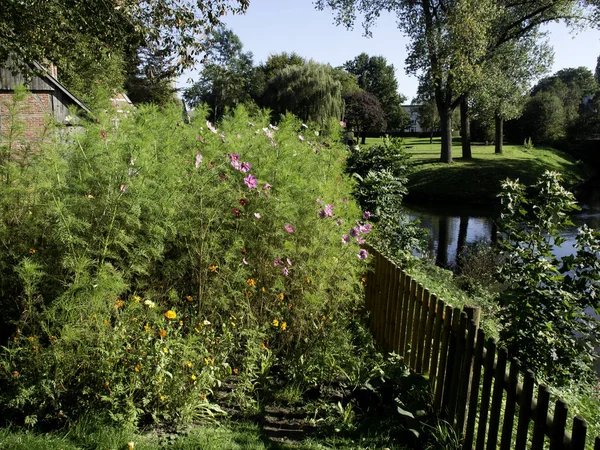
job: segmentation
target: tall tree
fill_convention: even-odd
[[[394,65],[387,65],[387,60],[382,56],[370,56],[365,53],[362,53],[352,60],[345,62],[344,67],[347,72],[355,75],[360,88],[375,95],[379,100],[385,112],[387,125],[388,129],[393,130],[403,129],[408,121],[408,116],[405,111],[401,108],[401,103],[406,99],[398,91],[398,84],[395,75]]]
[[[211,119],[216,121],[221,118],[227,108],[233,108],[238,104],[246,102],[251,98],[249,86],[252,82],[253,68],[253,56],[251,52],[243,52],[243,44],[237,35],[225,28],[218,28],[213,35],[214,43],[209,52],[203,69],[200,73],[200,79],[184,93],[184,98],[192,108],[206,102],[211,108]]]
[[[357,137],[362,137],[362,144],[365,144],[366,136],[366,132],[371,131],[385,131],[386,127],[385,113],[380,102],[376,96],[368,92],[363,91],[359,91],[344,96],[345,106],[344,118],[347,123],[348,128],[357,132]]]
[[[484,62],[504,43],[517,40],[534,32],[540,24],[569,15],[575,0],[542,0],[508,3],[488,0],[384,0],[375,2],[367,0],[316,0],[316,8],[323,9],[327,6],[335,10],[337,23],[352,27],[358,11],[364,15],[363,25],[367,34],[383,10],[395,12],[400,30],[410,37],[407,71],[416,74],[432,86],[441,123],[442,139],[441,160],[448,163],[452,162],[451,113],[459,103],[463,95],[468,93],[486,73],[483,69]]]
[[[486,76],[479,85],[473,89],[472,94],[474,101],[473,109],[480,121],[485,122],[493,121],[495,125],[495,154],[503,154],[503,125],[504,121],[516,118],[521,115],[532,80],[539,77],[547,71],[552,61],[552,52],[548,42],[534,35],[524,37],[517,41],[507,42],[498,48],[494,55],[486,61]]]
[[[316,63],[312,61],[304,65],[290,65],[276,72],[275,76],[269,81],[266,97],[268,98],[274,114],[282,114],[286,112],[291,112],[305,121],[312,121],[323,125],[332,118],[341,118],[343,110],[343,103],[341,95],[341,83],[334,78],[333,70],[330,66]]]
[[[598,56],[597,61],[596,67],[595,68],[594,77],[597,83],[600,84],[600,56]]]

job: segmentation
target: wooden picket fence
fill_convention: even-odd
[[[478,325],[478,310],[462,311],[448,305],[375,250],[370,249],[374,262],[374,270],[366,276],[366,305],[370,313],[370,326],[376,340],[385,352],[394,352],[402,356],[413,372],[428,375],[432,392],[434,408],[450,423],[461,438],[464,450],[521,449],[579,450],[588,449],[600,450],[600,436],[586,445],[587,424],[582,418],[575,417],[567,432],[567,418],[568,406],[560,399],[552,405],[547,387],[540,384],[534,397],[534,374],[530,371],[522,371],[517,359],[510,359],[505,350],[497,347],[494,339],[488,339]]]

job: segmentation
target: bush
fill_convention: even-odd
[[[83,413],[104,416],[120,423],[187,422],[207,412],[214,387],[231,374],[239,386],[233,399],[250,408],[276,373],[305,383],[335,378],[337,369],[353,358],[348,325],[355,319],[362,289],[359,274],[365,270],[365,255],[354,241],[341,240],[361,213],[351,200],[343,170],[344,148],[320,141],[295,118],[287,115],[277,127],[269,124],[266,113],[252,118],[241,106],[217,128],[205,120],[207,110],[197,111],[192,124],[184,124],[176,107],[160,110],[146,106],[127,118],[102,116],[66,143],[51,144],[33,163],[16,171],[17,177],[2,179],[1,196],[0,242],[5,252],[0,255],[2,326],[10,333],[0,355],[0,409],[5,419],[16,424],[66,424]]]

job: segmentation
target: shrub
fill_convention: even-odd
[[[266,113],[252,118],[241,106],[217,127],[206,121],[206,110],[197,110],[192,124],[183,124],[179,109],[144,107],[127,118],[102,115],[69,142],[52,144],[36,161],[20,170],[18,179],[4,180],[0,190],[5,213],[0,220],[0,242],[5,250],[0,257],[3,324],[11,334],[0,355],[0,378],[5,388],[0,396],[1,416],[16,424],[64,424],[86,412],[130,424],[152,421],[185,422],[206,412],[213,388],[229,374],[236,378],[239,387],[234,398],[243,406],[251,406],[276,373],[291,376],[304,383],[333,377],[353,349],[346,344],[343,352],[330,347],[348,341],[347,327],[356,317],[362,287],[359,276],[366,264],[355,239],[342,242],[360,212],[352,201],[343,169],[344,148],[308,137],[311,132],[292,116],[286,116],[277,127],[269,124]],[[21,195],[10,194],[20,188]]]

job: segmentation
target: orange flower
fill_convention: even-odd
[[[136,372],[139,372],[140,371],[142,366],[141,364],[137,364],[134,368],[135,373]]]
[[[15,371],[12,373],[13,377],[19,377],[20,373],[17,371]]]
[[[220,267],[216,265],[211,265],[210,267],[209,265],[209,270],[212,272],[214,272]]]
[[[119,299],[117,299],[115,303],[115,309],[117,309],[123,307],[123,301]]]
[[[166,337],[167,333],[166,330],[162,329],[157,333],[161,336],[159,337],[163,338]]]
[[[34,248],[30,248],[29,251],[30,254],[32,254],[36,253],[36,250]]]
[[[172,310],[169,310],[165,312],[164,315],[167,319],[175,319],[177,317],[176,312]]]
[[[186,296],[187,301],[191,302],[193,301],[193,297],[188,295],[187,298]]]
[[[247,280],[247,284],[251,287],[254,287],[256,283],[257,282],[253,279],[251,278]]]

